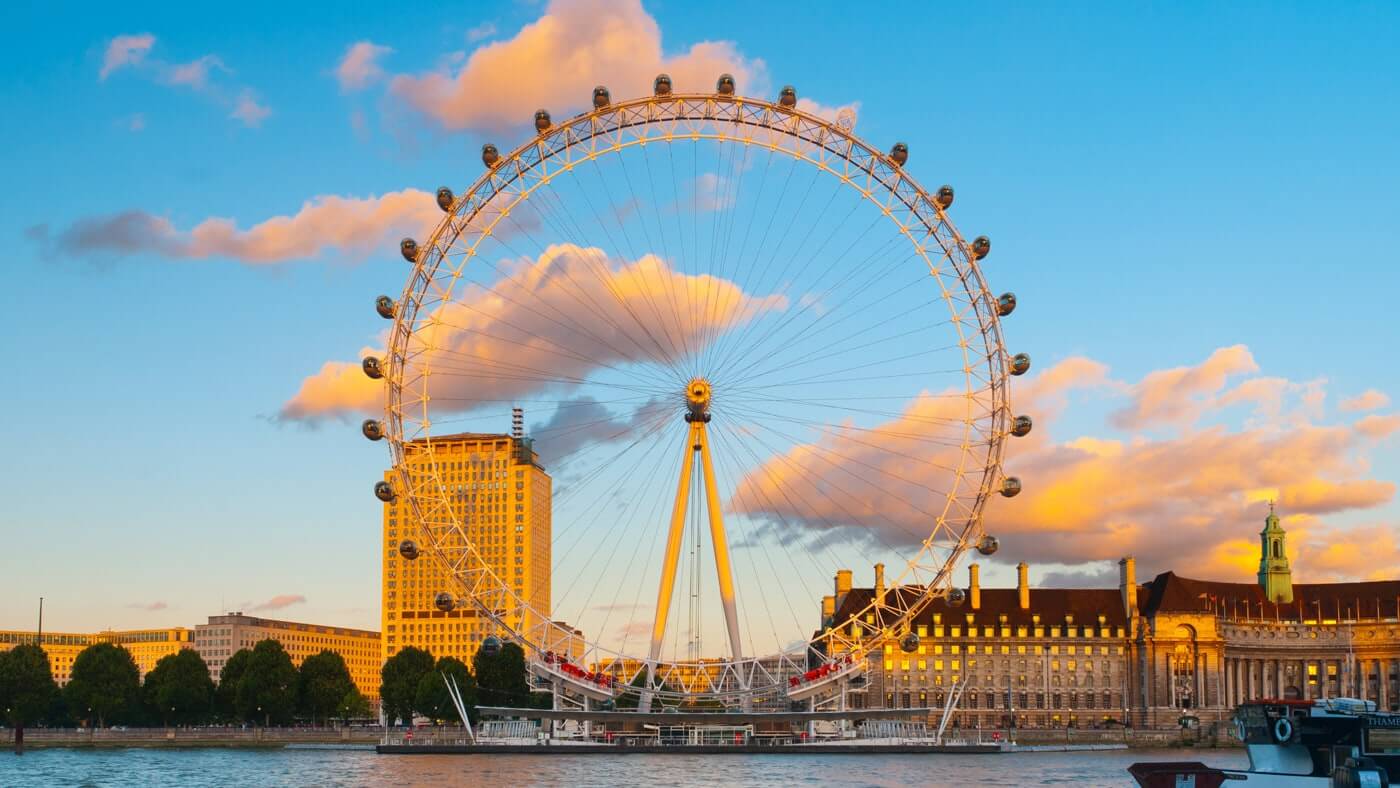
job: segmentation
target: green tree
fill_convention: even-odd
[[[178,652],[162,657],[147,675],[144,686],[146,702],[156,718],[168,724],[191,724],[206,721],[213,709],[215,688],[207,664],[199,653],[193,649],[182,649]]]
[[[476,679],[478,700],[483,705],[528,708],[531,702],[531,694],[524,653],[520,646],[514,643],[504,643],[495,655],[487,656],[481,649],[474,655],[472,671]]]
[[[640,693],[627,692],[618,695],[615,704],[618,709],[636,709],[639,705]],[[645,688],[647,684],[647,674],[645,668],[641,668],[629,683],[631,687],[639,689]],[[670,693],[673,689],[663,681],[657,690],[661,693]],[[653,708],[662,705],[659,699],[654,699]]]
[[[416,690],[414,707],[419,713],[436,721],[460,722],[460,716],[448,690],[444,678],[455,679],[470,717],[475,719],[476,693],[475,680],[464,663],[453,657],[442,657],[437,662],[434,669],[423,675]]]
[[[64,689],[65,700],[74,716],[96,721],[98,728],[110,723],[130,721],[140,710],[141,691],[139,670],[131,654],[124,647],[108,643],[99,643],[88,647],[78,654],[73,663],[70,680]]]
[[[410,646],[401,650],[386,661],[381,670],[381,701],[386,718],[391,723],[396,719],[403,720],[405,724],[411,723],[418,685],[424,675],[434,668],[434,657],[427,651]]]
[[[304,660],[299,670],[299,710],[302,715],[318,722],[324,722],[335,714],[346,693],[355,689],[343,657],[334,651],[325,650]]]
[[[39,645],[23,644],[0,654],[0,707],[3,711],[5,722],[15,729],[14,745],[16,754],[22,754],[24,727],[47,718],[59,693],[52,675],[47,655]]]
[[[341,700],[337,707],[336,712],[343,724],[348,724],[351,719],[362,719],[370,717],[374,712],[367,698],[352,686]]]
[[[298,672],[281,643],[272,639],[266,639],[255,644],[234,693],[234,706],[240,718],[269,725],[273,723],[286,724],[292,720],[296,708]]]
[[[229,657],[221,671],[215,699],[217,710],[220,716],[227,721],[243,721],[238,714],[235,701],[238,685],[242,678],[252,657],[252,649],[242,648]]]

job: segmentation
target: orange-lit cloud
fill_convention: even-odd
[[[391,82],[390,92],[444,128],[500,130],[528,125],[536,109],[543,107],[562,117],[588,105],[594,85],[605,84],[619,97],[647,94],[657,73],[669,73],[677,91],[710,91],[720,73],[732,73],[743,92],[767,90],[766,68],[761,60],[744,57],[729,41],[704,41],[675,56],[663,55],[660,27],[637,0],[551,0],[544,15],[507,40],[491,43],[474,50],[458,70],[396,76]]]
[[[257,128],[271,113],[270,108],[258,102],[256,92],[246,88],[239,93],[230,117],[241,121],[245,126]]]
[[[1368,436],[1387,428],[1377,422],[1323,425],[1306,420],[1325,392],[1320,385],[1265,378],[1267,385],[1227,387],[1229,377],[1258,371],[1247,347],[1220,348],[1201,364],[1151,372],[1131,385],[1112,380],[1105,366],[1084,358],[1067,359],[1012,387],[1017,409],[1037,418],[1033,433],[1009,443],[1005,472],[1022,478],[1026,490],[1016,498],[993,497],[984,514],[987,530],[1003,538],[999,559],[1075,565],[1135,554],[1146,571],[1170,568],[1200,576],[1239,580],[1258,561],[1257,533],[1268,510],[1266,500],[1277,498],[1298,560],[1299,577],[1315,580],[1369,574],[1375,566],[1367,561],[1345,566],[1336,550],[1322,558],[1329,546],[1352,538],[1340,525],[1320,518],[1378,509],[1395,498],[1395,483],[1368,477]],[[926,392],[910,402],[899,416],[865,431],[832,428],[822,439],[793,447],[748,473],[730,504],[733,509],[777,521],[784,530],[812,533],[834,528],[853,533],[872,531],[886,544],[906,544],[930,532],[931,514],[939,513],[957,451],[945,446],[950,435],[947,419],[957,417],[956,401]],[[1128,398],[1128,404],[1110,417],[1111,424],[1132,427],[1117,435],[1055,435],[1058,416],[1085,389]],[[1244,426],[1197,426],[1202,417],[1214,417],[1241,398],[1271,402]],[[1136,431],[1151,427],[1151,438]]]
[[[369,86],[383,77],[384,73],[378,62],[380,58],[393,52],[393,48],[375,44],[369,41],[360,41],[351,45],[337,66],[335,74],[342,90],[346,92],[361,90]]]
[[[452,302],[437,308],[416,336],[424,350],[404,376],[407,381],[420,380],[423,368],[432,369],[430,393],[437,413],[470,410],[492,401],[508,402],[541,391],[568,392],[604,368],[629,379],[618,390],[637,404],[672,385],[678,389],[685,380],[659,384],[631,378],[625,369],[635,364],[667,364],[699,349],[708,339],[765,312],[784,309],[787,302],[782,296],[753,296],[725,279],[679,273],[655,255],[632,261],[612,261],[599,249],[560,244],[548,247],[538,258],[510,262],[491,291],[470,284],[453,296]],[[383,385],[366,379],[356,363],[330,362],[304,381],[296,395],[283,406],[281,418],[307,420],[381,411]],[[417,388],[407,396],[425,393]]]
[[[249,606],[252,611],[271,611],[283,609],[298,604],[303,604],[307,601],[305,596],[298,594],[282,594],[275,596],[264,602]]]
[[[365,198],[324,195],[305,202],[295,214],[270,217],[246,229],[240,229],[232,218],[207,218],[188,230],[180,230],[168,219],[137,210],[79,220],[56,237],[56,251],[69,254],[127,255],[148,254],[174,259],[227,258],[258,266],[311,258],[333,250],[356,260],[374,254],[397,257],[397,237],[424,233],[443,218],[432,195],[414,188]]]
[[[1356,396],[1344,399],[1339,404],[1339,410],[1346,412],[1362,412],[1376,410],[1387,407],[1390,403],[1390,398],[1381,391],[1374,389],[1369,389]]]
[[[1400,429],[1400,413],[1381,416],[1383,415],[1372,414],[1359,419],[1356,423],[1356,428],[1368,436],[1376,439],[1385,438]]]

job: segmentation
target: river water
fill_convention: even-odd
[[[416,786],[436,785],[505,786],[647,786],[726,785],[794,788],[801,786],[1044,786],[1077,784],[1090,788],[1134,785],[1125,768],[1133,762],[1148,760],[1199,760],[1213,765],[1243,767],[1246,760],[1241,750],[1165,750],[973,755],[556,755],[383,756],[364,750],[113,749],[109,750],[31,750],[22,757],[0,752],[0,787],[17,788],[32,786],[261,786]]]

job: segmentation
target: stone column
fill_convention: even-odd
[[[1233,673],[1235,666],[1235,660],[1226,657],[1225,662],[1225,701],[1227,705],[1233,703],[1234,693],[1236,686],[1236,682]]]
[[[1379,688],[1378,695],[1380,710],[1384,711],[1389,709],[1389,673],[1390,659],[1386,658],[1378,661],[1377,668]]]
[[[1360,669],[1359,674],[1359,690],[1358,697],[1363,701],[1368,700],[1368,687],[1371,670],[1371,660],[1359,660]]]
[[[1250,659],[1244,661],[1243,666],[1246,672],[1246,684],[1247,688],[1246,699],[1252,699],[1257,697],[1257,692],[1255,680],[1255,666],[1256,660]]]
[[[1285,670],[1282,660],[1275,660],[1274,664],[1275,670],[1275,690],[1279,698],[1284,697],[1284,692]]]

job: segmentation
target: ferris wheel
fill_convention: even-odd
[[[1002,470],[1004,442],[1031,431],[1031,418],[1011,413],[1007,380],[1030,369],[1030,357],[1006,351],[1000,326],[1017,299],[990,291],[979,264],[992,249],[987,236],[965,240],[949,219],[954,189],[925,190],[907,172],[911,151],[901,142],[884,153],[855,136],[853,112],[827,118],[804,110],[790,86],[774,101],[739,96],[731,76],[721,75],[713,92],[681,93],[661,74],[648,96],[619,102],[597,87],[588,111],[558,123],[545,109],[534,115],[535,136],[509,151],[486,144],[480,174],[463,191],[437,190],[443,220],[426,240],[404,239],[399,250],[412,267],[399,299],[381,296],[375,308],[392,323],[385,356],[364,358],[364,372],[386,384],[385,419],[364,422],[364,435],[390,444],[394,471],[374,492],[403,506],[418,535],[400,545],[404,560],[437,560],[453,580],[434,597],[439,610],[466,608],[524,649],[537,679],[588,708],[712,704],[749,709],[757,704],[841,698],[882,643],[914,641],[912,621],[936,601],[958,607],[966,596],[951,575],[966,550],[992,555],[999,544],[981,525],[990,498],[1017,495],[1022,483]],[[508,514],[502,551],[463,503],[498,478],[434,453],[451,436],[496,430],[516,405],[533,416],[525,460],[549,470],[553,482],[549,593],[527,593],[503,570],[511,545]],[[888,565],[868,596],[831,594],[834,572]],[[559,646],[563,620],[571,646]]]

